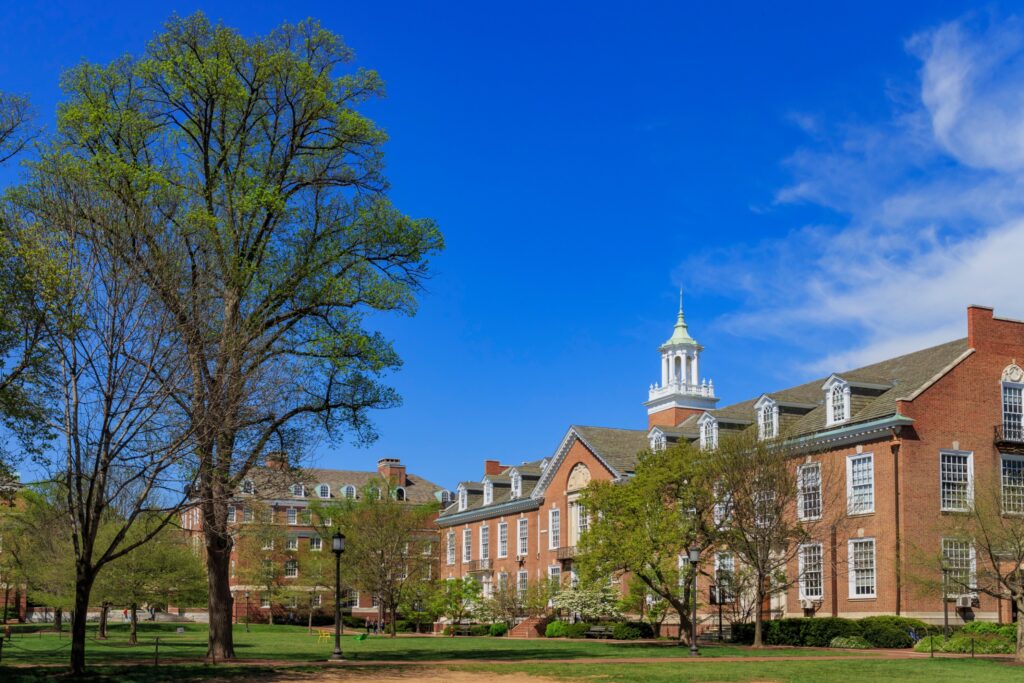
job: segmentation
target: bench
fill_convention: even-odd
[[[590,638],[613,638],[613,629],[603,626],[593,626],[584,633],[585,637]]]
[[[469,636],[471,633],[471,625],[451,625],[452,634],[457,636],[460,635]]]
[[[325,641],[330,641],[333,637],[333,631],[326,629],[317,629],[318,639],[318,643]]]

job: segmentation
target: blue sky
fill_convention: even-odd
[[[382,456],[401,457],[412,470],[445,485],[480,477],[483,458],[514,462],[550,455],[570,423],[645,428],[646,387],[659,378],[656,348],[672,331],[678,286],[684,287],[690,332],[706,347],[701,366],[726,403],[965,334],[965,304],[995,304],[998,314],[1024,318],[1020,269],[1024,240],[1024,30],[1014,4],[860,2],[841,9],[834,3],[535,3],[257,2],[110,2],[19,2],[0,6],[0,89],[30,95],[45,122],[52,122],[60,72],[82,59],[103,61],[141,49],[170,13],[200,9],[249,35],[266,32],[278,24],[314,15],[356,49],[358,65],[378,69],[387,83],[388,97],[365,108],[392,136],[387,151],[393,199],[406,213],[436,218],[448,240],[416,318],[378,320],[406,362],[390,379],[404,397],[404,407],[377,415],[381,439],[368,449],[326,444],[312,456],[319,466],[365,469]]]

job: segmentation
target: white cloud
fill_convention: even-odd
[[[917,35],[907,42],[908,51],[922,61],[916,99],[893,101],[892,119],[872,125],[845,125],[825,136],[823,123],[814,118],[813,140],[786,160],[794,181],[776,193],[776,205],[809,203],[829,208],[844,218],[841,225],[803,226],[782,239],[708,253],[684,265],[683,273],[699,273],[702,280],[733,287],[745,305],[720,321],[735,333],[827,340],[827,344],[807,343],[821,354],[804,369],[823,373],[852,367],[966,335],[965,307],[972,302],[995,306],[999,315],[1022,317],[1024,310],[1020,275],[1024,244],[1024,30],[1015,19],[978,28],[960,20]],[[790,116],[798,124],[813,120]]]

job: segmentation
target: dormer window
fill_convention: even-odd
[[[326,484],[320,484],[318,488],[318,496],[325,499],[330,498],[331,492],[330,486]]]
[[[826,393],[825,399],[826,407],[826,426],[839,424],[849,419],[851,415],[851,392],[849,383],[834,374],[825,384],[823,388]]]
[[[395,499],[398,501],[406,501],[406,490],[402,487],[396,487],[395,492]]]
[[[706,412],[701,418],[699,422],[699,445],[702,450],[712,450],[718,447],[718,424],[716,419]]]
[[[493,483],[489,481],[484,482],[483,497],[483,505],[490,505],[493,501]]]
[[[305,497],[305,488],[303,484],[293,484],[291,488],[292,497],[301,498]]]
[[[522,476],[516,471],[514,469],[510,476],[511,480],[511,498],[515,499],[521,497],[522,493]]]
[[[771,398],[764,396],[755,405],[758,429],[758,435],[761,440],[771,439],[778,436],[779,426],[779,415],[778,404]]]
[[[652,452],[657,452],[665,450],[667,443],[666,435],[661,430],[655,430],[650,433],[649,440],[650,448]]]
[[[350,485],[346,485],[343,489],[343,493],[345,498],[350,499],[356,499],[356,490],[354,486]]]
[[[463,511],[467,509],[468,505],[468,493],[465,487],[460,486],[458,490],[458,510]]]
[[[241,485],[241,493],[250,495],[254,493],[255,489],[253,481],[249,479],[244,479]]]

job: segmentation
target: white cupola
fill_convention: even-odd
[[[649,389],[649,398],[646,404],[649,415],[671,408],[691,409],[704,411],[714,408],[718,400],[715,395],[713,383],[699,375],[699,360],[703,347],[689,334],[683,311],[682,291],[680,290],[679,310],[672,335],[659,348],[661,364],[661,382],[652,384]]]

